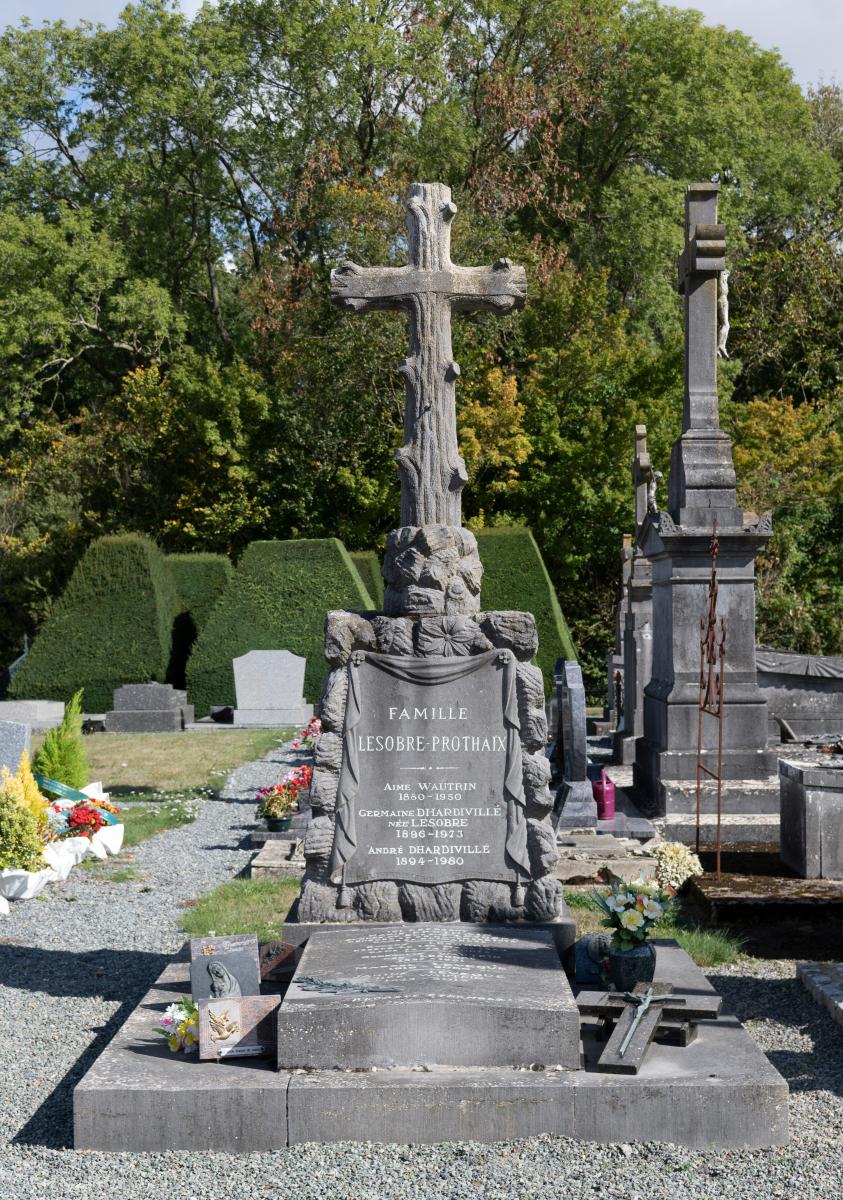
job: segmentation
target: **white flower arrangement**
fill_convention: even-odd
[[[656,862],[656,875],[662,885],[674,887],[677,891],[691,878],[703,874],[703,869],[698,856],[682,843],[666,842],[657,846],[654,851]]]
[[[165,1036],[170,1050],[175,1053],[180,1052],[189,1053],[198,1048],[199,1033],[198,1028],[198,1005],[187,997],[182,997],[180,1001],[169,1005],[165,1012],[160,1018],[158,1032]]]
[[[675,888],[662,886],[658,880],[639,877],[628,883],[614,883],[609,894],[594,892],[594,898],[604,915],[603,926],[613,930],[613,941],[620,949],[626,949],[645,941],[656,924],[667,915],[675,897]]]

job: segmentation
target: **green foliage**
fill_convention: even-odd
[[[29,656],[11,684],[10,695],[22,698],[66,699],[83,687],[89,712],[111,710],[114,689],[122,684],[165,679],[170,656],[172,631],[178,604],[172,577],[161,552],[149,538],[133,534],[102,538],[93,543],[76,569],[62,597],[32,648]]]
[[[13,796],[4,790],[0,790],[0,869],[11,868],[29,871],[37,871],[44,868],[45,864],[42,853],[42,844],[39,837],[37,823],[33,814],[21,806]]]
[[[383,607],[385,585],[381,570],[381,563],[376,551],[351,551],[350,556],[360,575],[366,589],[375,602],[375,606],[379,609]]]
[[[90,781],[89,767],[82,734],[82,704],[83,692],[81,688],[72,697],[66,705],[61,725],[48,731],[33,763],[33,772],[77,789],[84,787]]]
[[[233,568],[229,560],[223,555],[203,553],[167,555],[166,563],[173,575],[177,597],[181,611],[189,614],[194,622],[197,632],[204,627],[216,602],[231,582],[233,575]]]
[[[335,539],[304,539],[292,541],[253,542],[247,549],[237,567],[232,581],[201,632],[187,666],[188,692],[199,716],[206,714],[212,704],[236,704],[232,660],[253,649],[286,649],[307,659],[304,694],[312,703],[318,699],[325,670],[323,650],[325,612],[330,609],[374,609],[374,603],[342,543]]]
[[[196,905],[186,912],[182,921],[183,930],[192,936],[206,936],[210,931],[219,936],[254,933],[260,942],[278,940],[288,911],[300,892],[300,881],[296,879],[232,879],[201,898]]]
[[[477,531],[479,551],[484,570],[481,588],[481,599],[484,610],[521,610],[533,613],[537,624],[539,644],[536,662],[543,671],[546,695],[552,694],[555,662],[559,657],[576,660],[576,651],[549,575],[530,529],[502,527]]]

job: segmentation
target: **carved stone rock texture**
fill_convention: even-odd
[[[482,629],[492,646],[504,649],[510,649],[520,661],[528,662],[535,657],[538,649],[538,638],[535,620],[533,614],[517,611],[495,611],[481,613],[478,619]]]
[[[327,867],[333,842],[334,830],[334,823],[329,815],[321,815],[312,819],[308,824],[304,839],[304,853],[308,866],[319,867]]]
[[[386,581],[385,606],[386,613],[393,616],[422,613],[468,614],[478,611],[480,604],[480,584],[483,570],[474,536],[470,531],[458,527],[435,525],[431,526],[405,526],[388,534],[385,552],[383,572]]]
[[[410,921],[432,921],[443,922],[459,920],[462,889],[462,883],[437,884],[429,886],[415,883],[406,882],[399,884],[399,899],[404,919]]]
[[[352,908],[337,908],[338,891],[334,886],[324,884],[306,875],[303,880],[298,909],[297,919],[301,923],[346,922],[356,919],[356,914]]]
[[[395,882],[382,880],[365,883],[350,889],[353,893],[353,910],[358,919],[391,922],[400,922],[402,917],[398,894],[398,886]]]
[[[330,730],[342,734],[348,687],[348,676],[346,671],[342,666],[333,670],[327,675],[323,688],[319,706],[319,712],[323,730]]]
[[[329,731],[323,731],[318,738],[314,750],[314,762],[317,767],[323,767],[339,773],[342,762],[343,744],[341,734]]]
[[[527,812],[528,817],[544,817],[551,811],[554,802],[549,789],[551,770],[550,763],[544,753],[522,753],[523,780]]]
[[[548,822],[542,820],[528,819],[527,827],[528,831],[528,850],[532,869],[535,876],[539,877],[551,872],[559,859],[555,832]]]
[[[372,619],[372,625],[377,641],[377,648],[380,653],[399,655],[413,655],[413,622],[406,618],[393,618],[385,616],[377,616]]]
[[[331,814],[335,811],[339,781],[339,774],[325,767],[318,767],[314,769],[311,782],[310,795],[311,808],[316,816],[325,813]]]
[[[524,915],[524,908],[513,905],[513,889],[509,884],[502,882],[478,881],[469,881],[463,884],[461,914],[463,920],[479,923],[522,919]]]
[[[325,656],[333,668],[344,666],[353,650],[360,649],[376,650],[376,637],[370,621],[356,613],[343,610],[335,610],[327,613],[325,627]]]
[[[562,910],[563,902],[562,886],[560,881],[553,876],[546,875],[530,883],[526,891],[525,914],[529,919],[539,921],[552,920],[559,916]]]
[[[444,657],[466,656],[493,649],[474,620],[464,616],[443,616],[432,618],[428,617],[420,618],[416,627],[416,652],[421,657],[439,656]]]
[[[522,744],[531,751],[543,749],[547,741],[547,721],[546,717],[543,676],[540,669],[528,663],[520,662],[517,667],[517,694]]]

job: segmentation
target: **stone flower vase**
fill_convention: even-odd
[[[613,987],[619,991],[631,991],[637,982],[652,982],[655,973],[656,953],[654,946],[648,940],[627,948],[620,948],[613,943],[609,951],[608,964],[609,974]]]

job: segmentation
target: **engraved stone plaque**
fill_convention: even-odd
[[[191,994],[194,1002],[204,998],[218,999],[223,998],[258,995],[260,991],[260,978],[257,936],[251,935],[212,936],[190,939],[190,962]]]
[[[213,1060],[228,1057],[273,1057],[276,1051],[277,1013],[281,998],[277,995],[219,999],[204,999],[199,1001],[199,1060]]]
[[[424,659],[356,651],[349,664],[349,693],[331,870],[332,881],[343,885],[386,879],[430,884],[474,879],[516,882],[529,875],[514,658],[509,651],[494,650],[474,657]]]

